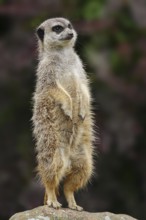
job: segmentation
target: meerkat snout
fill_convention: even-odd
[[[64,39],[66,40],[68,40],[72,39],[74,35],[72,34],[74,33],[68,33],[66,38]]]

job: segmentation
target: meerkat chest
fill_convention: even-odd
[[[80,92],[80,88],[81,80],[76,69],[74,68],[66,70],[66,72],[62,77],[60,83],[61,81],[61,84],[63,87],[69,94],[72,98],[77,100],[79,92]]]
[[[80,93],[80,87],[83,82],[82,77],[83,71],[80,65],[79,66],[77,62],[74,62],[76,63],[67,66],[67,65],[62,68],[62,74],[60,76],[60,81],[61,85],[65,88],[65,90],[69,92],[69,94],[73,94],[76,95],[79,91]]]

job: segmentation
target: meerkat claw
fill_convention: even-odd
[[[81,120],[84,121],[85,117],[86,116],[83,116],[79,114],[80,115],[78,115]]]
[[[61,204],[57,201],[53,201],[53,202],[48,200],[47,203],[47,204],[49,207],[53,207],[53,208],[57,209],[61,208],[62,204]]]
[[[69,208],[74,210],[81,211],[83,210],[83,208],[77,205],[73,205],[69,206]]]

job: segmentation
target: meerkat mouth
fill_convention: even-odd
[[[71,40],[73,37],[74,36],[72,32],[71,34],[69,34],[65,37],[60,40]]]

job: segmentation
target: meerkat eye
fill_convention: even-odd
[[[72,29],[73,28],[71,24],[69,22],[68,27],[70,29]]]
[[[52,27],[52,31],[58,33],[58,34],[62,32],[64,30],[63,26],[59,25],[54,26]]]
[[[43,41],[44,37],[44,29],[42,28],[38,28],[36,31],[37,34],[40,40]]]

